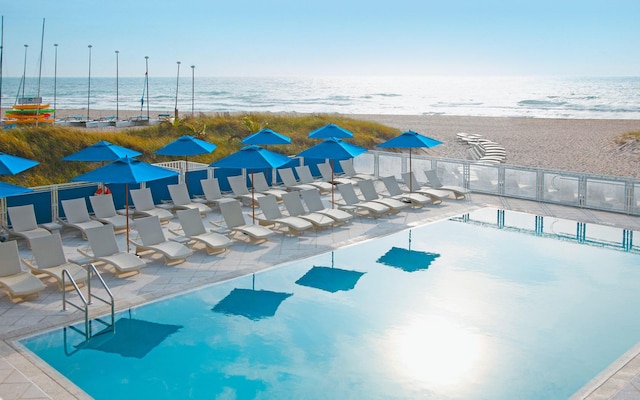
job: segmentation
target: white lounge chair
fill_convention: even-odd
[[[103,226],[102,222],[92,219],[89,214],[85,198],[77,198],[75,199],[62,200],[61,204],[65,214],[65,218],[58,218],[59,222],[66,228],[72,228],[77,230],[81,233],[83,238],[87,240],[86,229],[94,227]]]
[[[254,190],[252,194],[247,187],[245,177],[242,175],[238,175],[236,176],[231,176],[227,177],[228,182],[233,192],[233,196],[237,199],[241,201],[245,204],[251,204],[261,197],[265,196],[265,195]]]
[[[275,196],[267,195],[257,199],[262,213],[256,216],[256,218],[261,225],[277,225],[281,227],[286,227],[291,235],[299,234],[309,229],[313,228],[313,226],[310,222],[298,217],[290,216],[284,216],[280,211]]]
[[[296,179],[292,168],[283,168],[277,170],[280,177],[285,187],[288,191],[295,191],[306,190],[311,189],[316,187],[314,186],[298,182]]]
[[[295,168],[301,183],[313,186],[317,188],[321,193],[329,193],[332,189],[332,183],[325,181],[319,180],[315,180],[308,165],[302,165],[300,166],[296,166]]]
[[[368,201],[364,201],[359,198],[358,197],[352,184],[339,184],[337,187],[341,195],[343,201],[346,206],[356,207],[356,211],[360,214],[366,214],[373,217],[379,217],[385,214],[389,214],[392,210],[387,206],[378,202]]]
[[[173,203],[173,208],[177,210],[194,209],[198,210],[201,215],[205,216],[213,210],[205,204],[192,201],[189,195],[187,186],[183,183],[179,184],[167,185],[169,193]]]
[[[222,193],[220,188],[219,183],[217,178],[208,178],[200,181],[204,196],[203,200],[205,204],[218,207],[220,200],[227,198]],[[200,199],[194,199],[197,201]]]
[[[33,259],[22,259],[22,262],[32,271],[30,272],[40,278],[51,278],[56,281],[60,289],[65,290],[71,287],[71,282],[66,280],[66,288],[63,288],[63,271],[67,270],[70,275],[79,286],[85,283],[88,277],[87,271],[81,266],[67,261],[59,233],[52,233],[54,234],[31,239],[32,251]]]
[[[425,174],[429,182],[430,186],[436,189],[449,191],[453,194],[456,199],[464,199],[467,193],[468,194],[472,192],[468,189],[460,186],[456,186],[452,185],[443,186],[437,174],[437,171],[432,169],[433,170],[425,170]]]
[[[419,193],[427,196],[431,198],[434,204],[442,203],[443,199],[445,199],[449,197],[450,192],[423,186],[419,183],[412,172],[401,173],[406,186],[410,189],[409,193]]]
[[[357,185],[358,180],[344,177],[339,177],[332,173],[332,166],[328,163],[324,163],[322,164],[318,164],[317,166],[321,174],[324,181],[334,184],[348,184]]]
[[[158,207],[154,203],[151,191],[149,188],[142,188],[140,189],[136,189],[130,190],[131,197],[134,207],[134,215],[147,217],[150,216],[157,216],[161,223],[165,223],[172,219],[174,216],[170,211],[164,208]]]
[[[369,179],[363,179],[359,184],[360,190],[365,200],[368,201],[380,203],[390,208],[391,212],[398,212],[404,209],[408,206],[408,203],[396,199],[390,198],[386,198],[379,195],[376,190],[373,181]]]
[[[194,209],[178,210],[177,215],[181,226],[181,230],[169,230],[176,235],[183,235],[189,239],[189,244],[203,244],[206,250],[209,255],[216,254],[226,251],[232,242],[228,237],[220,233],[207,231],[197,210]]]
[[[255,192],[261,193],[265,195],[273,195],[278,201],[282,201],[282,195],[288,191],[271,187],[270,187],[267,182],[265,175],[261,172],[255,173],[249,176],[252,182],[253,187]]]
[[[8,207],[7,210],[11,223],[11,228],[7,229],[11,237],[18,237],[26,240],[29,247],[31,247],[30,241],[34,238],[43,236],[47,236],[51,234],[51,232],[44,228],[40,227],[37,223],[33,204],[29,204],[27,205]]]
[[[283,202],[287,211],[290,216],[299,217],[313,224],[314,228],[327,228],[332,226],[335,221],[328,216],[320,213],[306,211],[303,204],[298,191],[283,194]]]
[[[113,226],[107,224],[100,227],[90,228],[86,230],[89,247],[82,247],[77,249],[78,252],[96,263],[101,262],[113,267],[118,277],[127,275],[128,276],[139,273],[139,270],[147,264],[138,256],[132,253],[124,252],[119,249],[114,232]]]
[[[189,248],[182,244],[176,241],[169,241],[165,238],[159,218],[155,216],[141,218],[136,220],[136,228],[138,235],[138,239],[130,239],[130,242],[136,246],[136,254],[145,253],[157,253],[162,255],[167,265],[175,265],[186,261],[186,258],[193,254]]]
[[[312,212],[323,214],[333,219],[337,223],[346,223],[353,219],[353,214],[347,212],[336,208],[326,208],[319,193],[318,189],[311,189],[309,190],[304,190],[300,192],[302,198],[308,209]]]
[[[117,213],[113,200],[112,194],[104,194],[89,197],[94,212],[94,216],[93,218],[105,224],[110,224],[116,232],[126,230],[127,226],[127,217]]]
[[[12,302],[16,302],[37,294],[46,287],[40,280],[30,273],[22,270],[17,242],[12,240],[4,243],[0,243],[0,289],[6,292]]]
[[[268,239],[274,232],[266,227],[251,223],[252,224],[247,223],[243,214],[242,211],[240,202],[236,200],[220,201],[220,210],[224,220],[225,227],[230,230],[232,234],[241,233],[249,237],[250,241],[254,243],[262,242]],[[222,225],[211,222],[215,225],[220,226]]]
[[[345,176],[351,178],[361,180],[374,180],[376,179],[374,175],[363,173],[358,173],[355,169],[353,163],[353,159],[347,159],[345,160],[339,160],[340,166],[341,166]]]
[[[428,204],[437,204],[441,202],[441,200],[435,200],[435,201],[429,197],[419,193],[407,193],[403,192],[400,186],[397,181],[395,176],[388,176],[386,177],[381,177],[380,179],[383,183],[390,197],[404,202],[410,202],[412,206],[419,207],[424,206]]]

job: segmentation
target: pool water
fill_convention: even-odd
[[[640,255],[511,231],[445,220],[366,242],[128,310],[116,315],[116,333],[107,331],[86,341],[83,336],[67,327],[20,340],[23,345],[96,399],[182,398],[205,399],[525,399],[566,399],[640,340],[640,322],[631,304],[640,304]],[[104,328],[93,322],[94,333]]]

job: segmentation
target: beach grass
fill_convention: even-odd
[[[0,151],[13,155],[39,161],[40,165],[15,176],[2,176],[3,181],[30,187],[69,182],[74,177],[99,167],[99,163],[74,162],[62,161],[61,159],[99,141],[103,140],[141,152],[139,159],[151,163],[175,160],[182,158],[155,155],[154,152],[182,135],[192,135],[217,145],[217,149],[211,154],[188,157],[189,161],[210,163],[227,156],[242,148],[242,139],[262,128],[269,128],[291,138],[291,145],[269,146],[269,150],[292,155],[318,143],[318,139],[308,139],[308,133],[329,123],[334,123],[354,133],[353,143],[369,149],[401,132],[397,129],[373,122],[359,120],[343,116],[318,114],[308,115],[257,113],[221,113],[217,114],[203,114],[179,119],[173,123],[167,122],[146,127],[119,129],[93,129],[57,126],[21,127],[5,131],[0,136]]]

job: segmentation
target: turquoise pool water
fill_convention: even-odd
[[[640,340],[640,322],[632,305],[640,303],[640,255],[508,230],[446,220],[351,246],[325,254],[131,309],[116,315],[116,331],[93,336],[89,341],[70,328],[55,330],[21,340],[22,344],[93,397],[98,399],[181,398],[206,399],[525,399],[566,399]],[[507,212],[502,219],[528,225],[533,216]],[[470,216],[494,221],[496,210],[482,210]],[[569,233],[572,223],[547,220],[547,227],[566,225]],[[104,327],[94,322],[95,333]]]

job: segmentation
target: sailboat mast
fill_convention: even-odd
[[[56,117],[57,101],[57,68],[58,48],[58,43],[54,44],[55,51],[54,62],[54,108],[53,113],[54,121]]]
[[[148,61],[149,57],[145,55],[146,71],[145,75],[146,79],[146,87],[147,107],[147,121],[150,122],[149,119],[150,119],[149,104],[149,85],[148,66]]]
[[[37,91],[37,98],[38,106],[41,102],[40,97],[42,70],[43,56],[44,40],[45,24],[45,19],[43,18],[41,41],[40,57],[39,64],[39,71]],[[36,126],[38,126],[39,115],[40,113],[40,107],[37,107],[36,114]]]
[[[88,75],[88,85],[87,106],[87,121],[89,121],[90,117],[90,104],[91,84],[91,53],[92,45],[88,45],[89,51]]]

